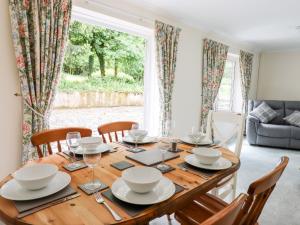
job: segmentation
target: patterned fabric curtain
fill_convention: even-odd
[[[30,140],[32,134],[48,127],[48,121],[49,111],[51,107],[63,61],[64,51],[70,21],[72,4],[71,0],[10,0],[9,4],[11,20],[13,41],[14,45],[17,64],[23,101],[23,146],[22,159],[23,163],[37,156],[36,151],[32,148]]]
[[[221,43],[208,39],[204,39],[203,48],[203,60],[202,83],[202,96],[201,119],[201,127],[205,131],[207,122],[207,118],[209,111],[213,109],[213,105],[217,95],[223,75],[229,47]]]
[[[240,61],[239,59],[240,64],[241,84],[242,93],[243,101],[243,109],[246,115],[247,115],[248,111],[248,99],[251,82],[252,66],[253,61],[253,57],[254,55],[252,54],[241,50],[240,53]]]
[[[161,111],[160,120],[161,121],[160,128],[163,135],[165,135],[169,132],[167,124],[172,118],[172,95],[173,87],[175,76],[176,63],[177,53],[177,48],[179,36],[181,29],[172,26],[155,20],[155,27],[156,49],[158,69],[159,86]]]

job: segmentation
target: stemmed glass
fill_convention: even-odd
[[[88,167],[92,169],[92,181],[86,184],[85,183],[85,188],[89,190],[93,191],[100,188],[101,187],[101,183],[95,180],[95,167],[99,164],[101,157],[101,151],[97,149],[83,149],[83,157],[84,161]]]
[[[196,148],[199,147],[199,146],[201,139],[202,134],[201,131],[199,131],[196,127],[192,127],[191,131],[190,136],[192,140],[195,145]]]
[[[75,167],[79,167],[81,164],[82,163],[78,163],[77,160],[76,156],[77,150],[78,149],[80,145],[80,141],[81,137],[80,132],[68,132],[66,136],[66,140],[68,147],[71,152],[73,156],[73,161],[71,166],[77,168]]]
[[[135,145],[134,149],[132,150],[136,150],[138,149],[138,145],[137,141],[138,143],[139,133],[136,131],[139,129],[139,125],[136,123],[132,125],[131,130],[129,130],[129,134],[134,141]]]

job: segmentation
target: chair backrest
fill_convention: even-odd
[[[243,114],[225,111],[210,111],[208,117],[208,121],[206,130],[208,138],[212,138],[216,141],[220,143],[217,144],[230,149],[230,145],[233,143],[234,147],[233,151],[238,158],[240,155],[242,145],[243,137],[245,122],[245,115]]]
[[[247,195],[245,194],[240,194],[233,202],[217,213],[213,215],[213,216],[201,223],[201,225],[233,225],[243,206],[247,197]]]
[[[43,152],[41,148],[41,145],[47,145],[48,154],[52,154],[53,152],[52,151],[51,142],[56,142],[57,144],[58,151],[62,150],[60,141],[65,140],[66,140],[66,136],[68,132],[80,132],[82,138],[83,137],[88,137],[92,135],[92,130],[87,128],[73,127],[68,127],[70,128],[65,128],[51,129],[47,130],[37,133],[34,134],[31,138],[32,145],[36,147],[38,154],[39,158],[43,157]]]
[[[248,189],[248,196],[244,206],[236,221],[235,225],[254,225],[257,221],[262,211],[265,204],[275,187],[277,182],[281,176],[287,165],[290,158],[283,156],[285,157],[281,157],[280,163],[270,172],[266,175],[252,183]]]
[[[104,143],[107,143],[108,141],[105,136],[107,135],[109,139],[109,143],[113,141],[112,134],[113,132],[116,141],[119,141],[118,136],[118,131],[119,133],[120,131],[123,138],[125,134],[124,131],[132,130],[131,129],[133,124],[137,124],[136,122],[130,121],[117,121],[119,122],[115,122],[104,124],[98,127],[98,131],[99,133],[102,137]]]

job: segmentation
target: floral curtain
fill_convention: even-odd
[[[23,150],[22,159],[23,163],[37,156],[36,151],[32,148],[30,140],[32,134],[48,127],[48,118],[62,65],[71,14],[72,0],[10,0],[9,5],[12,29],[12,33],[18,70],[23,101]]]
[[[242,93],[243,101],[243,109],[246,115],[247,115],[248,111],[248,99],[251,82],[252,67],[253,61],[253,54],[241,50],[240,53],[240,61],[239,59],[240,64],[241,84]]]
[[[217,95],[223,75],[229,47],[221,43],[208,39],[204,39],[203,48],[203,60],[202,83],[202,96],[201,119],[201,126],[204,131],[206,127],[208,112],[213,109],[213,105]]]
[[[155,20],[155,28],[156,48],[156,52],[158,68],[159,87],[160,97],[161,112],[160,119],[161,122],[160,127],[162,134],[165,135],[169,132],[167,124],[172,118],[172,95],[173,87],[175,76],[176,63],[177,53],[177,49],[179,36],[181,29]]]

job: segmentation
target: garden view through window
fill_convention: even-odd
[[[66,47],[62,72],[52,112],[51,111],[50,124],[50,128],[73,126],[79,126],[92,128],[94,133],[100,124],[121,120],[132,120],[143,124],[143,118],[144,69],[145,53],[146,42],[144,38],[98,26],[88,24],[77,21],[73,21],[70,26],[68,42]]]

